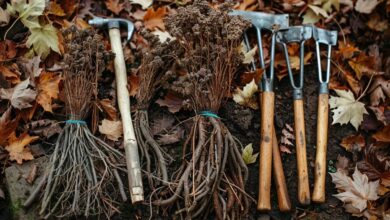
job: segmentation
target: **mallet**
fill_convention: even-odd
[[[115,58],[114,62],[116,86],[118,103],[122,120],[124,137],[124,146],[128,173],[129,187],[132,203],[140,202],[144,200],[144,196],[141,172],[139,156],[137,143],[131,118],[129,93],[127,87],[127,75],[120,34],[120,26],[125,26],[127,29],[127,40],[130,40],[134,30],[134,26],[132,22],[124,19],[95,17],[87,22],[91,25],[102,28],[108,28],[111,46],[113,53],[115,53]]]
[[[260,157],[259,161],[260,165],[259,170],[259,192],[257,209],[263,211],[271,210],[270,194],[271,184],[271,172],[272,168],[273,154],[279,153],[278,149],[273,149],[276,145],[276,137],[274,129],[274,94],[273,90],[274,68],[275,42],[276,31],[279,29],[287,28],[289,18],[287,14],[276,15],[259,12],[252,12],[235,10],[230,13],[232,15],[238,15],[243,17],[251,22],[256,31],[257,37],[257,42],[259,50],[259,58],[260,66],[264,71],[262,78],[262,83],[261,87],[263,91],[261,95],[261,134]],[[283,167],[281,163],[280,155],[276,155],[276,160],[274,160],[274,175],[278,193],[279,208],[283,211],[287,211],[290,210],[290,203],[284,178]],[[265,71],[265,64],[262,45],[262,39],[261,32],[264,30],[271,32],[271,50],[270,67],[268,75]],[[244,37],[246,45],[249,45],[248,38],[245,33]],[[255,64],[253,63],[251,67],[255,69]]]
[[[316,43],[317,68],[320,85],[319,92],[318,100],[317,123],[317,137],[316,150],[315,173],[314,189],[313,191],[312,200],[315,202],[321,203],[325,201],[325,190],[326,164],[326,158],[328,131],[328,113],[329,109],[328,105],[329,101],[329,97],[328,84],[330,76],[331,58],[331,47],[337,44],[337,31],[331,31],[318,28],[313,26],[313,37]],[[321,57],[320,44],[323,44],[327,46],[326,65],[327,63],[325,77],[323,74],[321,64]]]
[[[303,97],[302,93],[304,74],[304,42],[312,37],[312,28],[308,26],[293,26],[295,27],[290,27],[286,30],[282,30],[277,33],[277,42],[282,44],[285,57],[287,65],[287,69],[289,74],[290,81],[293,88],[294,108],[294,123],[295,127],[296,149],[297,158],[298,176],[298,199],[301,204],[306,205],[310,204],[310,193],[306,152],[305,123],[304,118]],[[294,79],[289,59],[287,44],[293,42],[300,43],[300,67],[299,80],[298,85],[296,85]]]

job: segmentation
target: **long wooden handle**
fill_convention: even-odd
[[[129,187],[132,203],[136,203],[144,200],[144,197],[142,180],[138,148],[133,126],[131,117],[130,108],[130,102],[129,93],[127,87],[127,76],[125,62],[124,58],[123,53],[119,29],[114,28],[109,30],[110,41],[112,50],[115,54],[115,58],[114,62],[117,94],[118,104],[122,120],[123,129],[124,137],[124,146],[126,158],[126,162],[128,173]]]
[[[297,161],[298,177],[298,200],[302,205],[306,205],[310,204],[310,194],[308,174],[308,170],[306,154],[306,148],[305,127],[303,101],[304,100],[298,99],[300,100],[294,100],[294,122],[295,126],[296,148]]]
[[[321,203],[325,202],[325,190],[326,164],[327,141],[328,135],[328,118],[329,106],[328,108],[329,100],[329,94],[320,94],[318,99],[317,134],[317,141],[316,145],[317,149],[316,151],[315,172],[314,188],[312,198],[313,202]]]
[[[285,212],[287,212],[291,210],[291,204],[288,193],[287,188],[281,157],[277,140],[275,129],[273,129],[273,137],[272,141],[273,145],[273,172],[274,180],[276,187],[278,199],[278,204],[280,211]]]
[[[271,182],[272,158],[272,146],[274,111],[274,93],[272,92],[266,91],[262,93],[261,118],[261,134],[260,155],[259,164],[260,162],[259,171],[259,189],[258,204],[257,209],[261,211],[266,211],[271,210],[270,194]]]

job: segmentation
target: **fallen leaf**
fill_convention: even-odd
[[[134,74],[130,74],[130,76],[128,76],[128,87],[129,95],[132,97],[136,96],[137,93],[139,88],[139,78],[138,76]]]
[[[180,128],[182,127],[177,127],[177,128],[170,131],[164,134],[160,134],[157,140],[157,142],[161,145],[167,145],[179,142],[183,137],[184,135],[184,129]]]
[[[303,22],[301,23],[306,24],[313,24],[317,22],[321,19],[321,16],[316,14],[310,9],[308,9],[307,11],[306,9],[306,13],[303,16]]]
[[[102,99],[104,100],[99,100],[99,102],[100,106],[107,115],[110,120],[116,121],[117,119],[117,111],[115,107],[112,104],[111,100],[107,99]]]
[[[258,155],[258,153],[254,154],[253,155],[253,150],[252,143],[251,143],[247,145],[246,145],[243,150],[242,155],[242,157],[245,163],[246,164],[248,165],[256,162]]]
[[[42,72],[42,68],[39,67],[41,60],[40,56],[34,56],[33,58],[27,59],[24,60],[23,65],[25,66],[26,70],[30,76],[31,79],[33,79],[40,76],[41,72]]]
[[[256,0],[243,0],[242,2],[238,3],[234,6],[234,9],[238,10],[253,11],[257,8],[257,5],[258,1]]]
[[[358,134],[360,135],[350,135],[346,137],[343,138],[340,144],[343,147],[348,151],[351,152],[355,151],[359,152],[364,148],[366,144],[365,139],[362,135]]]
[[[0,27],[3,27],[8,25],[10,18],[10,14],[6,11],[0,7]]]
[[[57,29],[52,26],[53,25],[49,24],[46,25],[42,27],[32,28],[30,29],[31,33],[26,43],[26,44],[29,49],[32,45],[34,50],[39,56],[40,56],[45,59],[50,52],[50,49],[60,54],[60,52],[58,42]]]
[[[7,141],[7,140],[16,129],[18,125],[18,120],[17,116],[16,118],[11,116],[11,112],[12,108],[10,106],[2,115],[0,118],[0,145],[3,146]]]
[[[109,140],[118,141],[118,139],[122,136],[123,132],[122,122],[118,120],[119,121],[113,121],[105,119],[103,120],[101,125],[99,125],[99,132],[102,134],[106,135],[106,136]]]
[[[249,83],[253,80],[255,80],[255,82],[259,82],[264,71],[260,68],[258,68],[254,71],[249,72],[245,72],[240,75],[240,79],[239,84],[243,86],[244,86]]]
[[[245,41],[242,41],[239,47],[239,49],[240,53],[244,55],[244,58],[242,62],[244,64],[249,64],[253,62],[254,62],[254,57],[256,53],[258,48],[257,45],[248,51],[248,50],[244,42]]]
[[[0,61],[5,61],[13,58],[16,56],[17,52],[16,44],[13,41],[9,40],[5,40],[0,42]]]
[[[376,58],[372,56],[368,56],[363,53],[360,53],[359,56],[348,61],[349,66],[353,69],[358,79],[360,80],[363,75],[367,75],[369,76],[373,75],[378,74],[378,70],[372,68],[375,66],[375,60]]]
[[[318,16],[321,16],[325,18],[329,17],[328,13],[327,12],[327,11],[322,8],[315,5],[309,4],[308,3],[308,7]]]
[[[291,154],[291,151],[289,147],[287,146],[294,146],[293,140],[295,140],[295,136],[293,133],[294,130],[293,129],[290,125],[286,123],[284,128],[282,130],[282,135],[280,141],[280,145],[279,147],[281,152],[285,152]]]
[[[12,138],[14,139],[10,141],[9,145],[4,148],[9,152],[10,158],[10,160],[15,161],[17,161],[18,164],[22,164],[23,160],[33,160],[34,158],[30,150],[27,146],[27,145],[36,140],[40,138],[37,136],[30,136],[26,133],[25,133],[16,138]]]
[[[348,175],[349,160],[348,158],[344,156],[338,155],[337,159],[336,166],[337,171],[342,172],[347,175]]]
[[[141,5],[142,9],[144,9],[144,10],[151,6],[153,2],[153,0],[130,0],[131,5],[132,4],[136,4]]]
[[[373,81],[368,91],[368,92],[370,95],[370,101],[372,106],[377,106],[382,102],[384,103],[386,99],[386,97],[390,97],[390,80],[386,80],[384,77],[380,76],[376,76]]]
[[[343,43],[345,42],[340,40],[338,43],[338,51],[337,49],[336,53],[341,54],[342,58],[345,59],[349,59],[353,57],[355,53],[360,51],[359,48],[355,47],[352,43]]]
[[[369,21],[366,23],[369,28],[376,31],[382,32],[388,29],[388,21],[386,20],[381,20],[380,15],[376,13],[372,15],[371,14]]]
[[[355,76],[351,73],[348,71],[343,70],[342,74],[347,82],[349,86],[355,95],[359,95],[362,90],[362,88],[359,80],[357,80]]]
[[[258,87],[254,80],[254,78],[251,82],[244,86],[243,90],[237,87],[233,94],[233,100],[238,104],[249,107],[253,109],[257,109],[259,108],[258,103],[258,101],[254,95],[258,90]]]
[[[54,135],[55,134],[59,134],[62,130],[62,128],[60,126],[58,121],[47,119],[43,119],[39,120],[30,122],[26,125],[26,129],[28,130],[30,134],[37,135],[38,135],[47,139]]]
[[[356,100],[355,99],[352,92],[348,90],[349,91],[339,90],[335,90],[335,91],[339,97],[331,96],[329,100],[330,109],[332,109],[333,115],[333,120],[332,124],[340,123],[341,125],[350,123],[355,127],[356,131],[363,120],[363,114],[368,114],[363,103]]]
[[[36,96],[37,96],[37,92],[29,88],[28,88],[30,81],[29,77],[27,79],[21,82],[14,87],[9,89],[6,89],[0,88],[0,98],[6,99],[10,101],[13,107],[20,109],[27,108],[32,106],[30,103],[35,100]]]
[[[170,40],[174,40],[175,38],[170,35],[169,32],[165,31],[161,31],[158,29],[156,29],[156,30],[151,33],[155,35],[160,39],[158,40],[162,43],[163,43],[167,41],[168,39]]]
[[[18,70],[18,67],[16,63],[14,63],[9,66],[5,67],[7,66],[0,65],[0,74],[2,74],[6,80],[10,82],[12,84],[16,84],[20,83],[20,77],[21,73]],[[17,69],[15,69],[16,67]]]
[[[155,28],[159,28],[160,30],[165,31],[165,27],[163,19],[168,13],[167,7],[159,7],[155,12],[154,8],[149,8],[145,14],[143,18],[145,27],[146,28],[150,30],[155,30]]]
[[[377,190],[379,185],[379,181],[371,182],[368,179],[367,175],[361,173],[356,167],[353,176],[352,174],[353,180],[343,172],[338,171],[335,173],[330,173],[332,180],[336,187],[341,193],[336,194],[334,196],[342,201],[346,204],[350,204],[361,212],[367,208],[367,201],[374,201],[378,199]]]
[[[11,4],[7,4],[7,8],[6,10],[10,15],[14,15],[18,14],[19,18],[23,24],[31,30],[33,28],[39,28],[40,26],[38,18],[38,16],[42,15],[45,8],[45,0],[29,0],[28,5],[26,1],[27,0],[11,0]]]
[[[52,1],[53,2],[50,2],[48,13],[49,14],[57,16],[62,17],[66,15],[64,11],[61,6],[57,3]]]
[[[323,1],[322,9],[330,13],[335,9],[337,11],[339,11],[340,7],[340,3],[339,0],[327,0]]]
[[[380,2],[381,1],[375,0],[357,0],[355,7],[355,10],[361,13],[370,14]]]
[[[38,94],[36,100],[43,108],[44,110],[48,112],[52,112],[52,99],[56,99],[58,98],[59,90],[59,83],[61,80],[61,78],[59,74],[52,73],[48,72],[43,72],[39,77],[38,85],[37,86],[38,90]]]
[[[125,5],[125,3],[120,3],[121,0],[106,0],[105,3],[105,4],[107,8],[108,9],[112,12],[117,15],[119,15],[120,12],[124,9]]]
[[[375,140],[379,142],[390,143],[390,125],[385,126],[382,130],[381,130],[372,135],[372,136]]]
[[[76,1],[75,5],[78,5],[82,8],[77,12],[77,16],[80,18],[78,19],[85,21],[85,18],[88,16],[92,17],[94,16],[91,11],[92,11],[93,7],[92,7],[96,2],[97,1],[89,0],[85,0],[80,2],[78,1]],[[83,19],[84,17],[84,20]]]
[[[183,106],[183,99],[179,97],[173,93],[172,92],[168,92],[165,96],[164,99],[159,99],[155,102],[158,104],[162,107],[166,106],[167,107],[168,107],[169,112],[174,113],[178,112]]]

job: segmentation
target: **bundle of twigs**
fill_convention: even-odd
[[[24,205],[28,207],[39,194],[41,188],[44,187],[41,202],[40,214],[45,218],[52,216],[60,217],[77,216],[83,215],[87,216],[103,214],[108,218],[117,210],[118,198],[120,194],[126,200],[122,182],[118,174],[119,162],[123,157],[122,153],[111,147],[91,133],[85,121],[90,113],[92,98],[97,88],[96,83],[98,74],[104,69],[106,53],[100,36],[96,34],[91,30],[80,31],[75,28],[70,28],[64,32],[67,53],[64,58],[66,66],[64,70],[64,87],[65,103],[68,119],[64,128],[57,140],[44,177],[37,188]]]
[[[250,25],[240,17],[229,16],[226,9],[222,8],[215,10],[211,8],[206,1],[195,1],[193,5],[178,9],[178,13],[167,18],[166,25],[171,34],[175,37],[185,52],[178,61],[188,73],[174,82],[173,88],[187,98],[192,108],[197,114],[193,120],[193,125],[183,147],[183,163],[173,176],[173,181],[169,186],[158,191],[160,199],[154,202],[155,205],[168,207],[175,205],[179,208],[175,214],[184,214],[186,219],[207,219],[212,212],[217,219],[238,219],[248,211],[248,195],[243,191],[248,174],[247,167],[242,159],[238,144],[235,138],[217,115],[220,108],[230,91],[231,84],[237,69],[243,58],[238,49],[243,31]]]
[[[154,138],[150,128],[148,113],[147,111],[155,94],[167,81],[170,77],[170,69],[174,61],[175,46],[176,42],[172,41],[161,43],[157,37],[149,33],[145,33],[144,36],[149,40],[151,50],[143,53],[142,62],[138,74],[140,80],[138,92],[136,96],[137,100],[137,109],[135,113],[135,132],[140,149],[141,155],[146,161],[146,172],[151,190],[154,190],[158,183],[166,184],[168,182],[167,163],[172,160],[172,157],[165,153],[158,142]],[[152,170],[154,165],[155,171]]]

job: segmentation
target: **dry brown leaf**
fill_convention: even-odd
[[[20,73],[19,71],[14,69],[14,64],[17,68],[17,64],[15,63],[10,66],[6,67],[7,66],[0,65],[0,74],[2,74],[7,81],[14,85],[20,83]]]
[[[376,31],[382,32],[388,29],[388,21],[386,20],[381,20],[380,15],[376,13],[372,15],[371,14],[369,21],[366,23],[369,28]]]
[[[61,79],[60,75],[53,73],[47,72],[43,72],[39,77],[38,86],[37,84],[38,91],[38,95],[36,99],[37,102],[42,106],[45,111],[52,112],[52,99],[56,99],[58,98],[59,90],[59,83]]]
[[[371,106],[377,106],[382,102],[380,101],[385,102],[386,98],[386,97],[390,97],[390,80],[383,79],[385,78],[381,76],[378,76],[374,78],[373,83],[372,83],[368,92],[370,95]]]
[[[33,160],[34,158],[30,150],[27,145],[36,140],[40,138],[37,136],[30,136],[26,133],[22,134],[18,138],[14,137],[9,140],[9,145],[4,148],[9,152],[11,162],[12,161],[17,161],[18,164],[22,164],[23,160]]]
[[[35,100],[36,96],[37,96],[37,92],[29,88],[28,88],[30,81],[28,77],[27,79],[21,82],[14,87],[9,89],[6,89],[0,88],[0,98],[10,100],[12,106],[18,109],[22,109],[31,107],[32,106],[30,103]]]
[[[381,1],[379,0],[357,0],[355,7],[355,10],[361,13],[370,14]]]
[[[339,41],[338,44],[338,51],[337,49],[336,53],[341,55],[343,59],[349,59],[353,57],[355,53],[360,51],[359,48],[355,47],[354,44],[350,43],[351,42],[344,43],[344,41]]]
[[[0,118],[0,145],[2,145],[3,147],[7,140],[15,130],[17,128],[18,124],[18,118],[16,118],[11,116],[11,112],[12,108],[10,106],[2,115]]]
[[[353,180],[343,172],[338,171],[335,173],[330,173],[333,182],[338,190],[341,191],[339,194],[333,195],[342,201],[346,204],[352,205],[355,208],[362,212],[367,208],[367,201],[374,201],[378,199],[377,190],[379,185],[379,181],[371,182],[368,179],[367,175],[361,173],[356,166],[353,176]]]
[[[359,80],[356,79],[353,74],[348,71],[343,71],[342,73],[349,86],[353,92],[356,96],[359,95],[362,90],[362,88]]]
[[[62,17],[66,15],[64,11],[61,6],[57,3],[53,1],[51,1],[49,7],[49,9],[47,13],[53,15],[57,16]]]
[[[349,160],[348,158],[344,156],[338,155],[336,165],[335,165],[337,170],[341,172],[343,172],[347,175],[348,174]]]
[[[101,125],[99,125],[99,132],[102,134],[106,135],[107,138],[114,141],[118,141],[118,139],[122,136],[123,132],[122,122],[118,120],[119,121],[113,121],[105,119],[103,120]]]
[[[240,3],[237,3],[234,7],[234,9],[239,10],[253,11],[256,10],[258,5],[257,4],[258,1],[256,0],[244,0]]]
[[[0,42],[0,61],[5,61],[14,58],[16,55],[17,54],[16,45],[13,41],[7,40]]]
[[[136,75],[132,74],[131,73],[129,77],[128,75],[128,83],[129,81],[128,87],[129,95],[133,97],[137,94],[139,87],[139,77]]]
[[[163,6],[165,7],[160,7],[155,11],[153,7],[149,8],[148,9],[143,18],[145,27],[148,29],[153,31],[154,30],[157,28],[158,28],[163,31],[165,31],[165,27],[163,19],[168,13],[168,11],[167,7]]]
[[[104,112],[105,112],[110,120],[116,121],[117,119],[117,111],[115,107],[114,107],[109,99],[102,99],[104,100],[99,100],[99,103]]]
[[[375,62],[376,57],[372,56],[368,56],[363,53],[360,53],[359,56],[348,61],[348,63],[352,69],[353,69],[358,79],[360,80],[363,75],[367,75],[370,76],[374,74],[378,74],[380,73],[376,70],[372,68],[375,67],[376,60]]]
[[[112,12],[117,15],[124,9],[125,5],[125,3],[120,3],[121,0],[105,0],[105,4],[107,8],[108,9]]]
[[[183,99],[179,97],[173,93],[172,92],[168,92],[165,96],[164,99],[159,99],[155,102],[158,104],[162,107],[166,106],[171,113],[175,113],[179,111],[183,106]]]
[[[255,80],[255,82],[259,82],[264,71],[261,69],[259,68],[254,71],[250,72],[245,72],[240,75],[240,79],[239,84],[243,86],[244,86],[249,83],[253,80]]]
[[[356,151],[360,152],[365,146],[366,144],[365,139],[362,135],[358,134],[360,135],[350,135],[346,137],[343,138],[340,144],[343,147],[348,151],[351,152]]]
[[[385,126],[382,130],[381,130],[377,132],[372,136],[375,140],[379,142],[390,143],[390,125]]]

